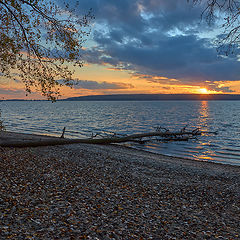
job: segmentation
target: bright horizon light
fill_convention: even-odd
[[[209,94],[208,90],[205,88],[201,88],[200,90],[199,88],[199,92],[202,94]]]

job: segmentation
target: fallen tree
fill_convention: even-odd
[[[172,132],[164,128],[156,128],[156,131],[145,133],[133,134],[129,135],[119,136],[116,134],[112,134],[111,136],[103,137],[99,134],[92,135],[90,138],[78,139],[70,139],[64,138],[65,127],[62,134],[60,138],[56,137],[51,137],[47,138],[39,135],[39,138],[34,137],[36,138],[15,139],[14,138],[10,139],[1,140],[0,145],[2,147],[27,147],[48,146],[70,144],[82,143],[91,144],[104,144],[119,143],[128,142],[135,141],[133,142],[143,143],[149,141],[155,140],[160,141],[185,141],[194,137],[204,134],[218,134],[215,132],[206,132],[202,131],[198,128],[191,131],[186,131],[184,127],[181,131],[176,132]]]

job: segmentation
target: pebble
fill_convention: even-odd
[[[240,233],[240,168],[238,167],[179,159],[144,152],[117,146],[109,146],[77,144],[73,145],[29,148],[0,148],[0,239],[239,239]]]

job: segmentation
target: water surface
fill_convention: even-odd
[[[125,134],[148,132],[153,130],[157,126],[165,127],[171,130],[179,130],[188,124],[188,129],[194,129],[198,127],[205,131],[218,131],[219,135],[204,136],[184,142],[150,143],[143,145],[134,145],[134,147],[167,155],[183,157],[200,160],[212,161],[231,164],[240,165],[240,101],[148,101],[144,102],[140,101],[113,101],[99,102],[61,101],[54,103],[43,101],[2,101],[0,105],[2,112],[2,118],[7,130],[18,132],[47,134],[60,136],[62,131],[63,127],[67,127],[66,137],[83,137],[90,136],[91,131],[105,130]]]

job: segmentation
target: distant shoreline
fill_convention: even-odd
[[[117,94],[113,95],[93,95],[76,97],[72,97],[64,99],[60,99],[56,101],[239,101],[240,99],[240,95],[238,94]],[[34,100],[14,99],[7,99],[1,101],[48,101],[46,100]]]

